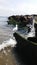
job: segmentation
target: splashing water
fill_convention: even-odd
[[[14,36],[13,35],[14,31],[15,32],[14,30],[12,34],[9,34],[9,35],[11,38],[5,41],[1,44],[0,45],[0,52],[3,48],[3,51],[5,47],[10,47],[8,46],[15,47],[17,43]],[[14,29],[14,28],[13,27],[13,29]]]
[[[35,19],[33,19],[33,24],[31,25],[29,25],[31,29],[31,30],[28,34],[26,38],[27,39],[29,37],[35,37],[35,28],[34,27]]]
[[[16,41],[13,35],[13,28],[15,27],[11,25],[8,25],[8,23],[6,21],[5,18],[2,19],[2,18],[0,18],[0,63],[1,65],[16,65],[16,63],[15,63],[15,59],[13,54],[13,48],[11,48],[11,47],[15,47],[17,42]],[[12,52],[11,49],[12,49]],[[12,46],[10,47],[10,46]],[[6,47],[6,48],[5,48]]]
[[[1,44],[0,45],[0,51],[6,47],[11,46],[11,47],[15,47],[15,46],[17,42],[13,39],[10,38],[9,40],[5,41]]]

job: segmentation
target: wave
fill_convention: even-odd
[[[15,39],[10,38],[10,39],[5,41],[1,44],[0,45],[0,51],[6,47],[12,46],[10,47],[15,47],[17,43]]]

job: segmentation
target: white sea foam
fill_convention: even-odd
[[[12,34],[8,34],[10,37],[11,38],[5,41],[1,44],[0,45],[0,51],[6,47],[12,46],[10,47],[15,47],[15,46],[17,43],[14,36],[13,35],[14,32],[18,30],[17,24],[16,27],[13,28],[13,33]],[[4,33],[4,35],[5,35],[5,34]]]
[[[16,40],[10,38],[10,39],[5,41],[1,44],[0,45],[0,51],[6,47],[12,46],[10,47],[15,47],[16,43],[17,44]]]
[[[31,30],[28,34],[26,38],[27,39],[29,37],[35,37],[35,29],[34,25],[35,23],[35,19],[33,19],[33,24],[31,25],[27,25],[32,28],[31,29]]]

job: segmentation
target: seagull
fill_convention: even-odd
[[[16,23],[16,27],[13,28],[13,32],[16,32],[18,29],[18,25]]]

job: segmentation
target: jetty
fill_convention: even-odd
[[[14,33],[15,38],[17,42],[16,47],[16,49],[21,58],[23,63],[27,65],[30,65],[35,64],[33,65],[37,64],[37,43],[31,41],[26,39],[26,37],[25,39],[26,35],[21,33],[18,31]]]

